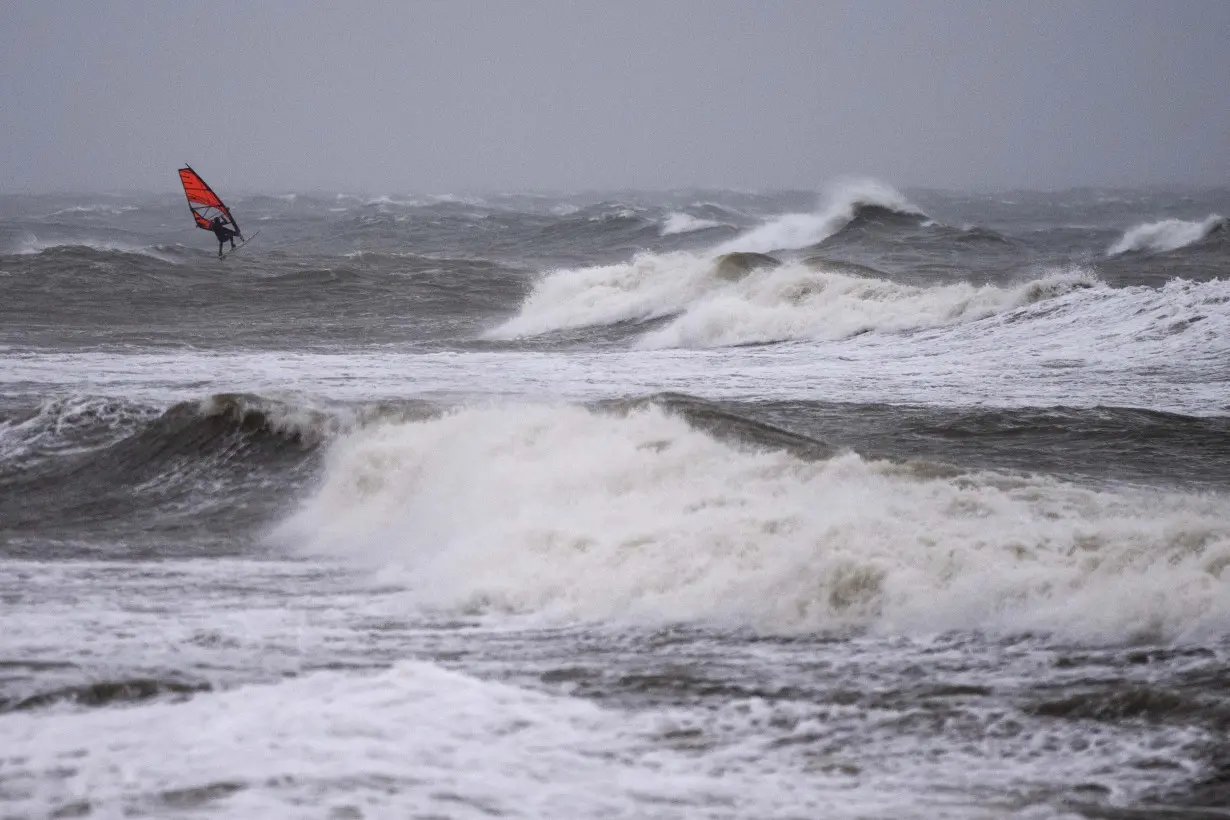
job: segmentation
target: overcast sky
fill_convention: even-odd
[[[176,183],[174,168],[187,160],[219,188],[274,193],[316,189],[377,193],[706,187],[819,189],[836,176],[869,175],[894,185],[973,189],[1114,184],[1230,184],[1230,0],[1081,2],[820,2],[687,0],[568,2],[564,0],[384,2],[64,2],[0,0],[0,191],[163,189]]]

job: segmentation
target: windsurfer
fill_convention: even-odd
[[[228,224],[221,216],[217,216],[210,222],[210,228],[215,234],[219,242],[219,250],[218,255],[222,258],[224,245],[229,239],[232,249],[236,248],[234,239],[239,233],[225,226]]]

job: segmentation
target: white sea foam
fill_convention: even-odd
[[[34,255],[57,248],[83,247],[98,251],[112,251],[142,255],[173,264],[177,263],[176,259],[154,247],[109,240],[85,239],[71,239],[41,240],[32,233],[26,235],[10,253],[17,255]]]
[[[942,326],[978,320],[1095,283],[1091,275],[1082,271],[1058,272],[1014,286],[957,284],[922,287],[816,269],[798,263],[759,271],[693,301],[670,324],[641,338],[642,347],[714,347],[791,340],[838,340],[871,331],[892,332]]]
[[[719,254],[738,251],[755,252],[805,248],[818,243],[831,236],[851,222],[861,207],[876,206],[900,212],[922,215],[921,211],[901,194],[886,184],[873,180],[857,180],[837,184],[829,189],[818,212],[787,214],[772,218],[764,224],[719,246],[714,252]]]
[[[974,321],[955,321],[906,333],[865,333],[840,339],[712,349],[584,349],[416,352],[392,347],[343,351],[129,351],[9,349],[0,372],[0,392],[19,393],[35,383],[44,394],[75,392],[161,402],[201,399],[203,382],[228,391],[293,398],[306,394],[333,400],[374,402],[396,398],[500,396],[581,400],[670,390],[709,398],[914,403],[942,406],[1128,406],[1195,415],[1225,415],[1230,409],[1230,280],[1170,281],[1161,288],[1096,286],[1072,290],[1063,276],[1036,280],[1019,296],[1030,303]],[[704,290],[712,263],[698,273]],[[638,311],[646,298],[631,295]]]
[[[27,463],[49,455],[61,455],[95,448],[130,434],[140,426],[156,417],[160,413],[154,406],[137,404],[94,396],[71,395],[44,400],[33,414],[25,418],[0,419],[0,461],[12,464]],[[82,438],[84,434],[100,427],[106,428],[106,435]]]
[[[489,338],[504,339],[535,335],[565,329],[630,321],[640,321],[677,312],[690,302],[720,283],[714,276],[714,265],[712,261],[691,253],[678,252],[664,255],[645,253],[636,255],[630,262],[576,269],[566,269],[550,272],[540,279],[522,305],[517,316],[488,333]]]
[[[368,206],[374,206],[382,210],[389,208],[410,208],[421,207],[431,203],[427,200],[419,199],[399,199],[386,195],[382,195],[367,200],[363,203]]]
[[[1227,219],[1215,213],[1200,221],[1188,221],[1176,219],[1170,219],[1138,225],[1126,231],[1122,237],[1108,249],[1107,254],[1111,256],[1131,251],[1146,251],[1163,252],[1175,250],[1198,242],[1219,228],[1225,228]]]
[[[665,255],[641,254],[627,263],[550,272],[539,280],[515,317],[487,333],[490,338],[503,339],[537,335],[567,329],[677,316],[668,326],[644,337],[642,347],[711,347],[786,340],[839,339],[869,331],[896,331],[932,327],[978,319],[1096,282],[1090,273],[1082,271],[1054,272],[1014,286],[960,284],[926,287],[910,286],[883,279],[859,277],[796,263],[754,271],[736,282],[719,276],[716,260],[695,254],[680,252]]]
[[[974,321],[951,323],[907,333],[866,333],[837,340],[712,349],[661,349],[435,352],[378,349],[341,351],[59,351],[16,349],[7,352],[0,373],[0,392],[19,392],[36,383],[45,393],[76,392],[162,402],[201,399],[203,383],[290,400],[305,394],[337,400],[374,402],[395,398],[501,396],[582,400],[671,390],[714,399],[817,400],[1009,407],[1063,405],[1071,407],[1126,406],[1197,415],[1225,415],[1230,409],[1230,280],[1191,282],[1174,279],[1161,288],[1096,286],[1066,292]]]
[[[674,235],[698,231],[721,226],[719,222],[713,220],[698,218],[684,212],[672,212],[665,218],[660,232],[662,236]]]
[[[92,215],[115,216],[138,209],[136,206],[119,206],[103,204],[92,204],[94,205],[74,206],[55,211],[47,215],[50,217],[74,214]]]
[[[481,207],[487,204],[483,198],[450,194],[438,194],[410,197],[399,197],[386,194],[366,199],[363,203],[368,206],[374,206],[382,210],[392,208],[418,208],[438,204],[461,204]],[[339,194],[337,198],[341,199],[344,195]]]
[[[40,657],[51,640],[80,663],[63,673],[72,686],[84,665],[101,681],[123,681],[127,670],[180,670],[191,682],[207,676],[216,691],[100,708],[61,705],[0,713],[0,746],[6,753],[0,812],[12,817],[69,815],[87,803],[97,816],[317,817],[441,815],[462,818],[491,816],[652,818],[921,818],[1052,817],[1043,803],[1017,816],[1018,796],[1040,785],[1060,796],[1092,782],[1111,789],[1116,801],[1176,788],[1199,770],[1213,733],[1164,723],[1063,721],[1031,716],[1010,705],[1015,693],[1035,690],[1040,670],[1032,653],[961,647],[962,671],[950,667],[949,640],[860,640],[826,644],[818,685],[874,678],[884,687],[923,685],[911,672],[926,668],[944,682],[991,687],[995,702],[955,697],[943,708],[950,721],[919,721],[914,697],[840,706],[808,697],[740,695],[741,682],[811,679],[816,644],[703,641],[672,645],[669,656],[641,651],[653,637],[633,632],[633,658],[621,657],[629,635],[618,627],[584,631],[586,646],[571,654],[572,631],[519,630],[515,621],[466,617],[466,627],[418,619],[399,584],[336,562],[213,560],[145,562],[0,562],[0,591],[26,602],[5,615],[5,643],[11,657]],[[594,668],[636,678],[658,659],[670,664],[660,670],[728,680],[729,694],[621,710],[618,697],[592,700],[528,690],[544,669]],[[450,669],[408,659],[383,668],[385,658],[451,655]],[[52,690],[59,671],[48,669],[30,694]],[[1054,667],[1043,672],[1049,687],[1066,675]],[[183,596],[186,588],[211,590],[210,596]]]
[[[1068,786],[1106,778],[1117,759],[1132,759],[1112,731],[1084,728],[1081,737],[1103,736],[1077,755],[1064,742],[1044,756],[1028,745],[1065,739],[1062,733],[1030,726],[975,751],[951,738],[875,738],[876,766],[833,765],[857,756],[846,750],[884,732],[873,718],[793,702],[740,699],[712,710],[623,712],[577,698],[545,694],[415,661],[402,661],[379,673],[318,672],[279,682],[199,695],[185,702],[152,702],[121,708],[0,715],[0,740],[6,751],[4,810],[15,817],[65,816],[88,804],[92,816],[159,817],[182,813],[223,818],[449,817],[463,819],[502,816],[570,820],[588,818],[687,820],[736,817],[921,818],[1051,817],[1050,811],[1020,813],[978,794],[1014,793],[1032,778]],[[841,744],[840,757],[794,755],[794,749],[813,749],[827,737]],[[1153,753],[1184,751],[1170,738],[1151,749]],[[681,751],[671,737],[695,739],[695,749]]]
[[[84,797],[94,814],[161,816],[176,803],[195,802],[211,816],[244,818],[259,817],[443,816],[468,818],[501,815],[551,818],[659,816],[696,816],[709,807],[754,802],[753,792],[772,794],[772,782],[762,785],[734,775],[727,779],[697,771],[683,758],[660,754],[622,718],[581,700],[548,696],[459,674],[429,664],[406,661],[373,676],[319,673],[292,681],[197,697],[188,703],[145,705],[129,709],[0,718],[0,733],[11,764],[6,775],[5,808],[24,816],[45,816]]]
[[[950,630],[1051,631],[1071,637],[1119,640],[1222,634],[1230,627],[1230,501],[1223,497],[1133,490],[1092,490],[1045,478],[973,473],[950,478],[849,454],[813,464],[782,453],[744,452],[719,441],[654,408],[617,418],[573,407],[514,405],[469,409],[427,422],[389,424],[357,432],[333,445],[319,491],[276,531],[277,540],[301,549],[396,567],[407,573],[421,606],[451,610],[487,609],[560,618],[714,622],[770,630],[817,630],[856,627],[887,633],[920,633]]]
[[[434,204],[438,203],[443,204],[460,204],[478,207],[485,207],[487,204],[487,200],[481,197],[469,195],[446,194],[433,194],[428,196],[428,200]]]

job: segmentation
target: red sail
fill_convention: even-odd
[[[203,229],[210,229],[212,218],[220,215],[238,232],[239,228],[229,209],[201,177],[189,165],[179,169],[179,173],[188,202],[197,226]]]

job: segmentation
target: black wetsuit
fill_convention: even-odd
[[[215,234],[219,242],[219,256],[222,256],[224,244],[229,240],[233,249],[235,246],[234,238],[238,235],[237,232],[226,227],[221,217],[214,219],[211,223],[211,229]]]

